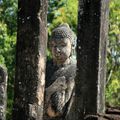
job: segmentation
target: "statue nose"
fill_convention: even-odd
[[[55,51],[60,52],[60,49],[58,48],[55,49],[57,50]]]

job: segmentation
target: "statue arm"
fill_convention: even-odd
[[[64,83],[62,80],[62,82],[58,82],[60,79],[50,86],[49,89],[46,90],[50,91],[50,89],[52,89],[56,88],[57,89],[53,92],[52,93],[49,98],[48,104],[47,111],[48,116],[53,117],[58,117],[62,116],[67,113],[68,113],[68,112],[70,108],[71,100],[73,92],[74,85],[74,81],[71,77],[69,80],[64,80]],[[63,83],[62,85],[65,87],[61,87],[61,85],[60,84]],[[57,87],[54,87],[56,86],[57,84]],[[57,83],[61,83],[59,84]],[[54,84],[55,86],[53,86]]]

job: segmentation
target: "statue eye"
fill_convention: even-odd
[[[57,48],[59,46],[55,45],[54,44],[54,48]]]

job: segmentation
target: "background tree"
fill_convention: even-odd
[[[8,102],[7,107],[7,119],[11,120],[11,112],[13,100],[13,85],[15,70],[15,54],[16,38],[17,22],[17,8],[18,10],[17,4],[17,0],[0,0],[0,64],[2,64],[7,67],[8,75],[8,89],[7,87],[8,96],[7,94],[8,99],[7,104]]]
[[[107,64],[108,68],[107,84],[106,95],[106,99],[107,103],[108,103],[113,106],[119,106],[120,104],[120,83],[119,85],[120,81],[120,1],[115,0],[111,0],[113,1],[110,1],[110,8],[109,25],[109,35],[108,52]]]
[[[4,23],[8,25],[7,26],[8,33],[12,35],[15,31],[16,33],[17,27],[16,28],[17,25],[17,21],[16,23],[17,17],[17,12],[18,6],[17,2],[19,1],[15,0],[9,0],[11,1],[7,0],[0,0],[0,21],[4,21]]]
[[[57,26],[58,25],[62,23],[63,23],[67,22],[74,31],[76,31],[77,21],[77,14],[78,6],[77,8],[78,4],[78,0],[59,0],[61,1],[55,0],[51,0],[49,1],[48,14],[48,31],[50,36],[51,34],[51,30]]]

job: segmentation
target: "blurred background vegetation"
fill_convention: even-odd
[[[14,86],[13,86],[15,75],[15,51],[17,32],[17,15],[18,1],[16,0],[0,0],[0,64],[4,65],[8,70],[9,77],[8,82],[8,91],[7,112],[7,120],[11,120],[11,116],[13,97],[13,90]],[[110,6],[109,27],[109,38],[107,52],[108,52],[107,61],[107,74],[106,95],[106,103],[112,106],[120,106],[120,0],[111,0],[110,2]],[[52,35],[51,34],[51,30],[58,25],[65,22],[69,24],[72,29],[76,32],[77,24],[77,15],[78,1],[76,0],[48,0],[49,4],[48,11],[48,36]]]

